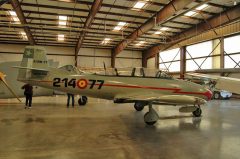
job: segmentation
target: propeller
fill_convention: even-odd
[[[17,98],[19,102],[22,102],[19,98],[10,87],[7,83],[5,79],[6,74],[5,76],[4,74],[0,72],[0,82],[1,80],[4,84],[13,95]]]

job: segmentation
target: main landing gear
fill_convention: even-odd
[[[81,96],[78,101],[79,106],[82,106],[86,105],[86,104],[88,100],[89,99],[85,96]]]
[[[148,103],[149,110],[146,114],[145,112],[144,119],[144,120],[147,125],[154,125],[157,121],[159,118],[158,114],[157,113],[152,106],[152,103]],[[194,106],[197,108],[191,113],[196,117],[200,117],[202,113],[202,111],[200,107],[200,105]],[[137,111],[137,108],[141,109],[140,108],[139,106],[138,108],[139,104],[137,107],[136,103],[134,106]],[[141,111],[143,109],[142,107]]]
[[[202,111],[200,107],[200,105],[198,105],[196,110],[191,113],[196,117],[200,117],[202,113]]]
[[[158,114],[156,112],[152,107],[152,103],[149,103],[149,110],[144,116],[144,120],[147,125],[154,125],[157,121],[159,118]]]
[[[135,102],[134,107],[137,111],[142,111],[143,110],[145,105],[147,105],[147,103],[143,102]]]

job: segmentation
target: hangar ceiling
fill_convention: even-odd
[[[198,0],[194,1],[186,0],[183,1],[179,0],[150,0],[146,1],[130,0],[40,0],[13,0],[2,5],[0,9],[0,43],[23,44],[30,44],[75,47],[77,51],[80,47],[91,48],[106,48],[113,49],[116,55],[124,49],[133,50],[138,50],[143,51],[160,44],[165,44],[173,38],[180,35],[190,29],[194,28],[199,24],[215,16],[219,16],[226,11],[238,7],[239,9],[239,0],[235,1],[231,0]]]

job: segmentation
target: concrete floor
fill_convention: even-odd
[[[193,118],[191,114],[180,114],[177,107],[155,107],[161,118],[155,126],[146,126],[143,120],[143,116],[147,109],[142,112],[136,112],[131,104],[126,104],[118,105],[108,101],[90,98],[88,105],[84,107],[66,108],[66,96],[61,96],[57,97],[35,97],[33,100],[34,104],[32,109],[23,110],[23,104],[17,103],[15,99],[11,100],[7,100],[0,99],[0,159],[31,159],[35,158],[40,159],[74,159],[81,158],[98,159],[102,158],[107,159],[120,159],[124,158],[133,159],[159,159],[163,158],[170,159],[176,158],[181,159],[216,159],[220,158],[224,159],[239,158],[240,154],[240,102],[236,100],[226,101],[211,101],[207,106],[203,107],[203,114],[202,118]]]

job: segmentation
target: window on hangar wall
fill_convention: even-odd
[[[227,37],[229,38],[224,38],[224,67],[227,68],[240,68],[240,35],[236,35],[238,36]]]
[[[212,59],[211,55],[213,48],[213,46],[212,41],[208,41],[204,42],[192,45],[186,47],[186,71],[192,71],[202,69],[211,69],[212,67]]]
[[[159,53],[159,68],[163,70],[168,70],[170,72],[179,72],[180,70],[180,48],[175,48],[177,49],[167,50],[169,51],[164,51]]]

